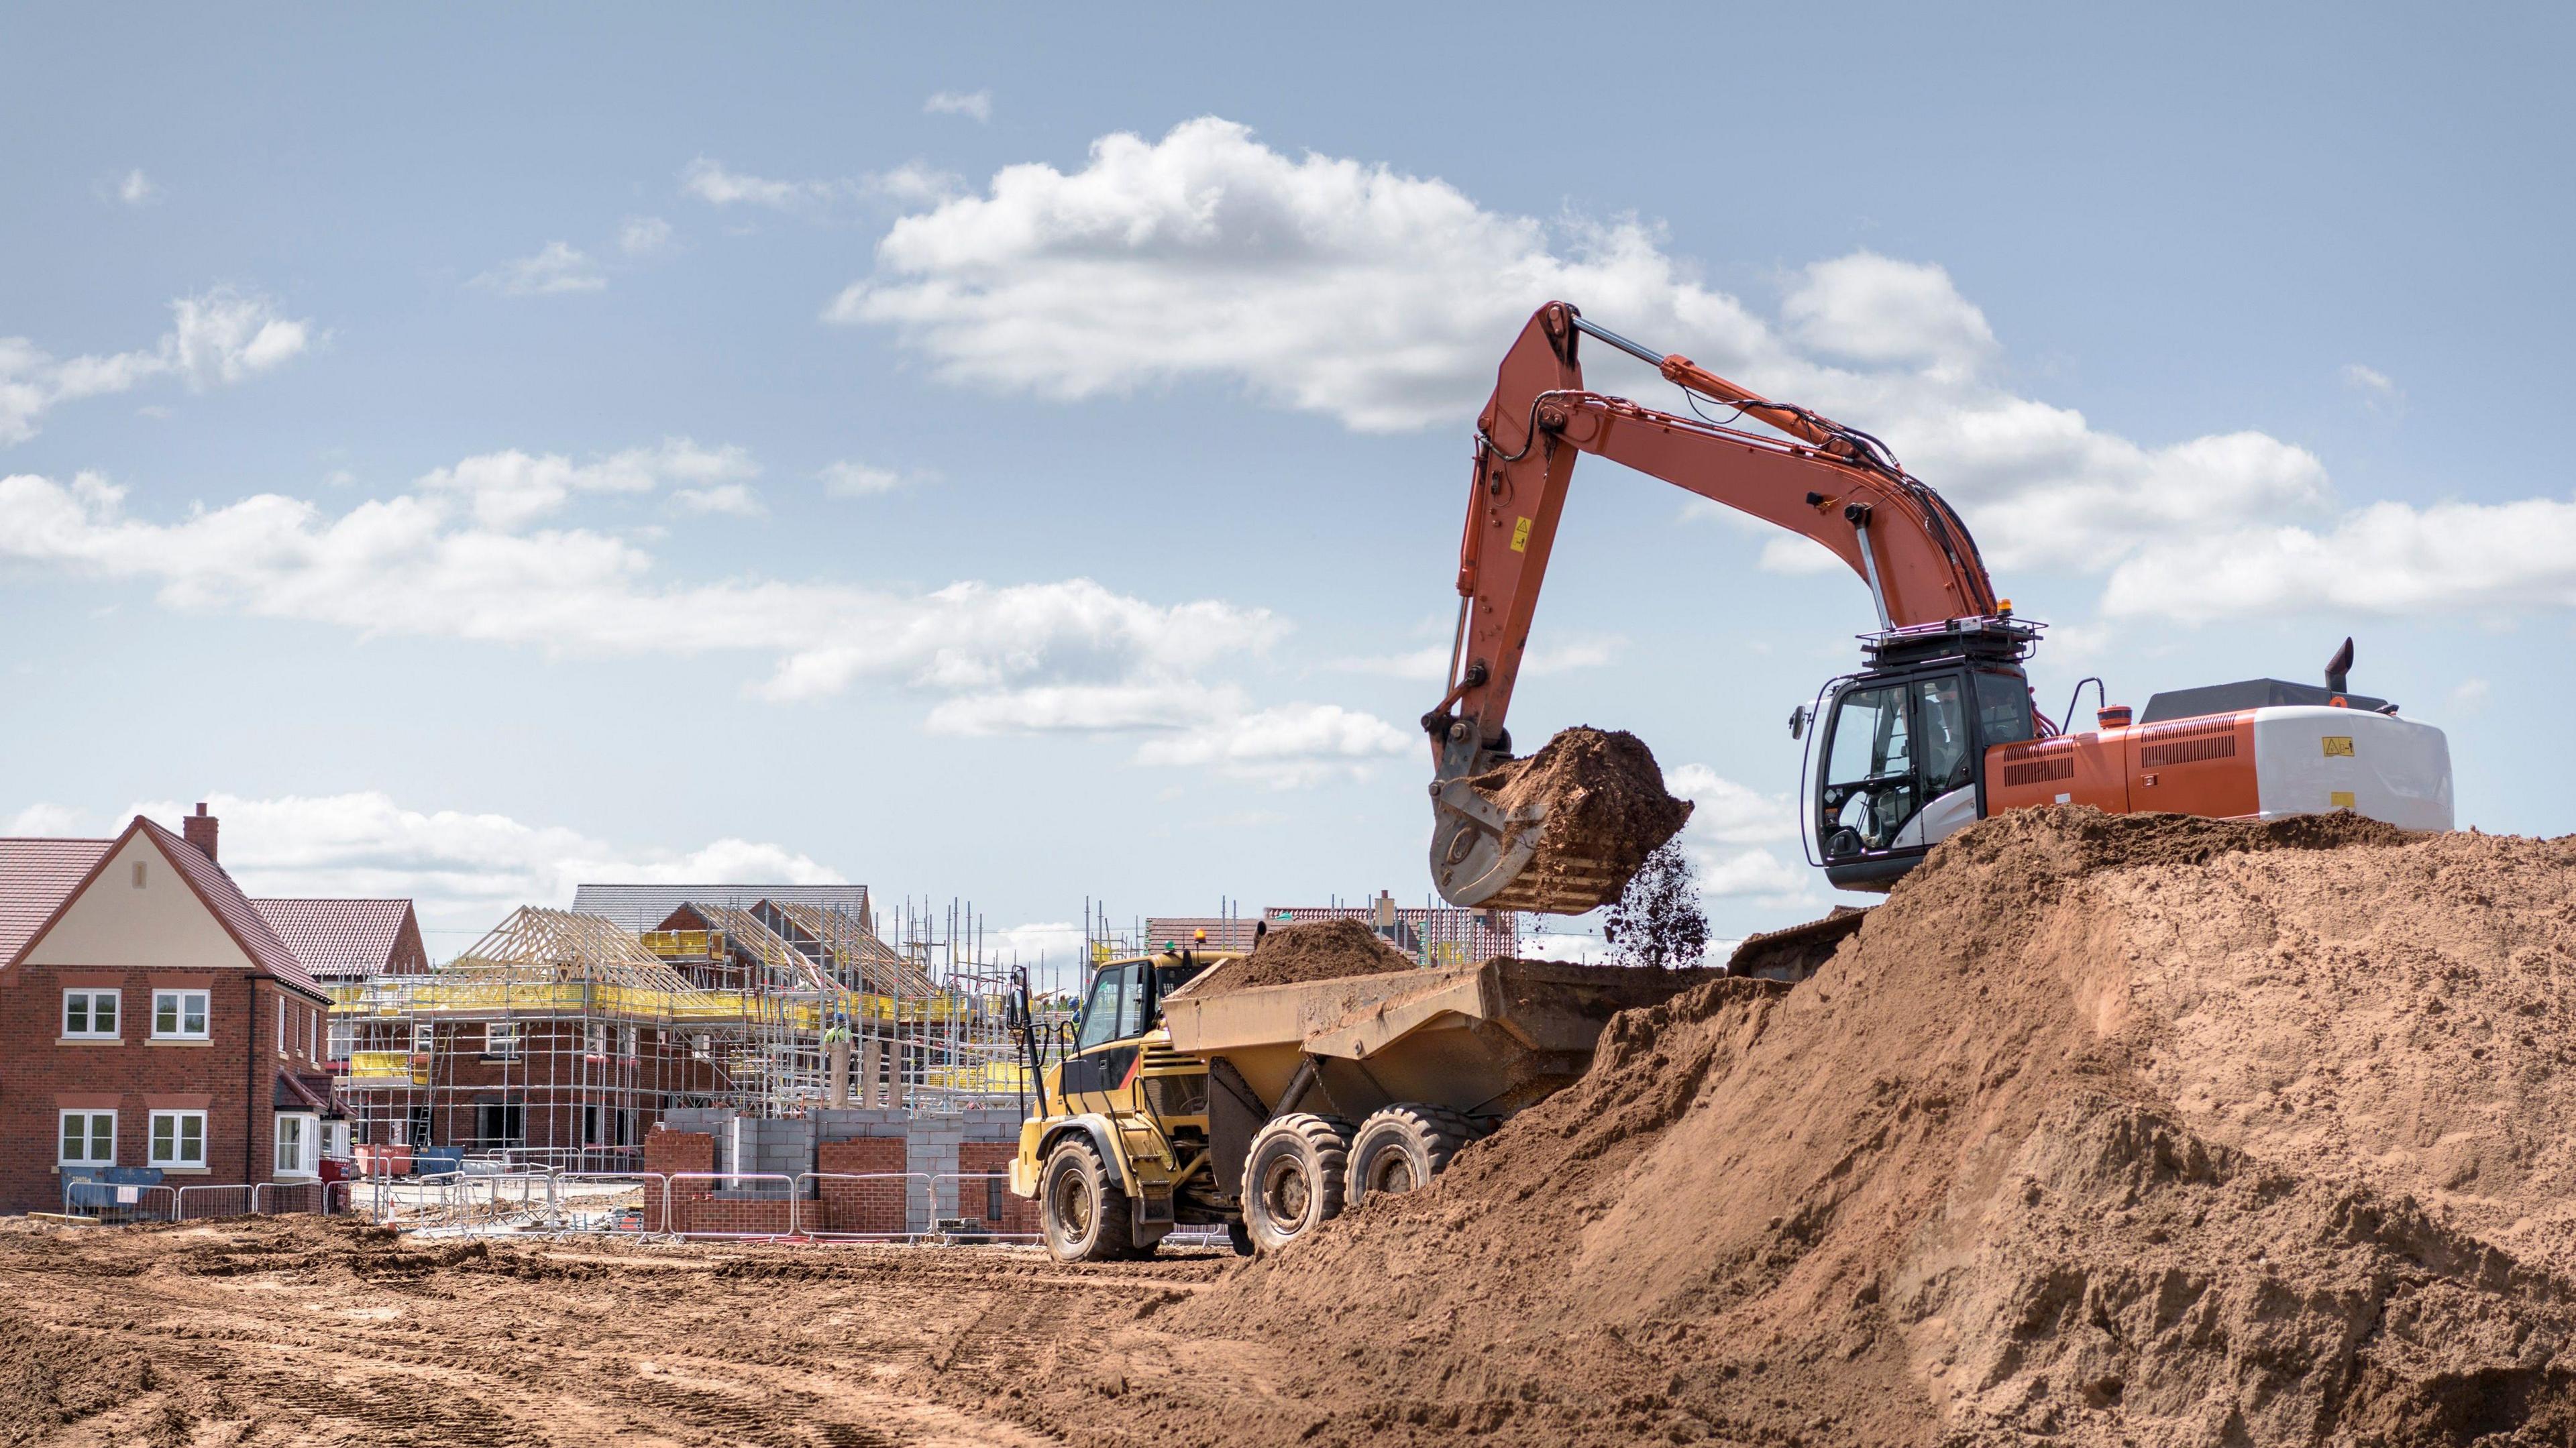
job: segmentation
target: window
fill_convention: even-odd
[[[119,1035],[119,1014],[120,992],[114,989],[100,990],[65,990],[64,997],[62,1035],[67,1038],[86,1039],[116,1039]]]
[[[593,1023],[587,1026],[585,1034],[585,1049],[588,1054],[595,1057],[604,1057],[607,1053],[607,1027],[602,1023]]]
[[[620,1056],[632,1060],[640,1055],[640,1029],[632,1025],[621,1027],[620,1038]]]
[[[1087,1049],[1141,1033],[1143,1026],[1142,973],[1146,966],[1141,962],[1104,971],[1096,977],[1084,1011],[1077,1049]]]
[[[520,1026],[515,1023],[493,1022],[485,1026],[485,1056],[506,1059],[516,1059],[520,1049]]]
[[[201,990],[155,990],[152,1035],[157,1038],[202,1039],[208,1036],[208,992]]]
[[[415,1025],[413,1033],[412,1051],[416,1054],[426,1055],[434,1051],[434,1024],[424,1022]]]
[[[1982,742],[1987,745],[2025,741],[2033,737],[2032,706],[2024,679],[2017,675],[1980,671],[1974,677]]]
[[[206,1112],[188,1111],[155,1111],[150,1114],[150,1166],[168,1168],[202,1168],[206,1161]]]
[[[350,1059],[355,1043],[355,1022],[347,1020],[332,1020],[329,1026],[329,1060],[344,1061]]]
[[[1972,764],[1960,677],[1953,675],[1920,681],[1915,685],[1926,797],[1935,796],[1968,784]]]
[[[289,1049],[288,1030],[288,1003],[282,995],[277,999],[277,1050],[280,1055],[286,1055]]]
[[[63,1167],[108,1166],[114,1164],[115,1148],[116,1114],[112,1111],[66,1110],[59,1113],[60,1123],[58,1163]]]
[[[712,1059],[713,1055],[711,1034],[702,1032],[693,1036],[692,1041],[691,1054],[695,1059],[703,1061]]]
[[[306,1029],[306,1055],[308,1060],[319,1061],[323,1015],[318,1011],[307,1011],[305,1015]]]
[[[1890,684],[1848,690],[1836,701],[1830,735],[1825,746],[1825,769],[1820,796],[1819,834],[1828,861],[1850,857],[1864,849],[1886,849],[1918,806],[1905,684]]]
[[[315,1174],[318,1149],[318,1118],[311,1114],[278,1114],[275,1118],[274,1176],[309,1176]]]

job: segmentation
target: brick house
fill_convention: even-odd
[[[59,1209],[64,1170],[110,1166],[156,1168],[173,1187],[312,1182],[317,1174],[331,1087],[323,1062],[328,997],[216,861],[216,823],[200,806],[178,835],[139,815],[114,839],[0,839],[0,1212]]]

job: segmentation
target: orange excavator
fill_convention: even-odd
[[[2443,732],[2347,689],[2351,640],[2334,656],[2322,687],[2267,678],[2156,694],[2139,717],[2102,699],[2093,730],[2050,719],[2037,708],[2023,668],[2045,630],[1998,596],[1965,522],[1877,438],[1801,407],[1769,400],[1678,355],[1661,354],[1584,319],[1571,304],[1540,307],[1502,362],[1495,391],[1481,414],[1457,578],[1461,603],[1446,694],[1423,719],[1435,759],[1432,872],[1443,897],[1456,905],[1576,914],[1616,899],[1626,879],[1594,861],[1547,858],[1542,818],[1508,816],[1470,781],[1512,758],[1505,719],[1577,456],[1595,453],[1816,541],[1867,583],[1879,627],[1861,636],[1863,668],[1832,681],[1791,715],[1791,734],[1807,745],[1800,814],[1809,859],[1839,888],[1883,891],[1950,833],[2001,810],[2052,803],[2251,819],[2344,809],[2416,830],[2452,827],[2452,776]],[[1645,361],[1682,390],[1695,416],[1681,416],[1585,389],[1578,348],[1586,337]],[[1732,414],[1712,421],[1701,404]]]

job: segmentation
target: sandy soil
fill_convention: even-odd
[[[1211,995],[1234,990],[1390,973],[1414,969],[1417,963],[1357,920],[1329,920],[1279,926],[1267,932],[1252,952],[1215,968],[1189,986],[1196,995]]]

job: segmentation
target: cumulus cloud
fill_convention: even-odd
[[[42,416],[63,402],[130,391],[154,380],[175,379],[193,391],[238,383],[274,369],[308,350],[317,338],[310,321],[283,317],[269,298],[222,287],[171,301],[172,327],[153,348],[57,360],[25,337],[0,337],[0,446],[34,437]]]
[[[1797,805],[1787,794],[1767,794],[1719,775],[1708,766],[1692,763],[1666,771],[1666,785],[1671,794],[1694,801],[1693,815],[1682,837],[1685,853],[1690,857],[1704,898],[1743,899],[1762,904],[1792,904],[1808,901],[1811,882],[1805,868],[1784,861],[1774,849],[1792,845],[1799,837]]]
[[[1210,767],[1227,776],[1283,788],[1302,788],[1339,778],[1367,778],[1377,761],[1421,747],[1421,740],[1373,716],[1328,704],[1293,703],[1235,717],[1221,718],[1169,737],[1149,739],[1136,750],[1136,762],[1143,765]]]
[[[1573,634],[1532,643],[1524,652],[1520,672],[1523,677],[1535,677],[1610,664],[1627,648],[1628,640],[1616,634]],[[1334,661],[1333,667],[1352,672],[1440,684],[1446,680],[1451,661],[1451,645],[1442,642],[1395,654],[1350,657]]]
[[[921,595],[840,583],[739,579],[661,583],[672,571],[638,544],[587,529],[533,526],[578,493],[640,493],[673,482],[712,487],[751,468],[738,449],[706,448],[682,439],[585,463],[513,452],[484,455],[426,475],[414,491],[329,513],[311,501],[268,493],[164,522],[129,514],[122,489],[91,474],[65,484],[37,475],[0,476],[0,558],[150,584],[169,608],[322,622],[372,633],[461,638],[590,654],[750,654],[772,663],[756,694],[780,701],[813,698],[879,679],[931,695],[1041,711],[1050,690],[1163,686],[1212,661],[1259,654],[1286,632],[1271,613],[1208,599],[1164,605],[1113,592],[1088,579],[996,586],[967,581]],[[1132,728],[1104,714],[1094,726],[1072,717],[1058,728]]]
[[[152,204],[162,197],[162,189],[141,168],[135,168],[102,188],[125,206],[140,207]]]
[[[992,96],[989,90],[962,92],[942,90],[926,98],[923,109],[926,114],[950,114],[968,117],[980,123],[989,121],[992,113]]]
[[[520,905],[569,906],[575,886],[583,882],[843,883],[840,872],[784,845],[727,837],[683,848],[611,843],[563,825],[531,824],[498,813],[413,809],[381,791],[254,798],[217,793],[207,797],[208,809],[223,820],[223,860],[227,869],[252,896],[386,896],[414,898],[425,927],[470,932],[488,928]],[[142,801],[117,816],[92,818],[57,806],[36,806],[84,834],[108,834],[137,812],[174,825],[194,802]],[[471,933],[432,943],[442,958],[470,944]]]
[[[720,514],[741,517],[759,517],[767,510],[747,484],[736,482],[707,487],[676,490],[672,496],[674,504],[685,511],[700,514]]]
[[[2523,609],[2576,607],[2576,499],[2537,498],[2494,504],[2447,502],[2423,507],[2395,501],[2371,504],[2320,530],[2295,526],[2238,529],[2181,544],[2156,545],[2117,567],[2107,583],[2102,609],[2111,616],[2158,615],[2201,622],[2259,612],[2325,611],[2340,615],[2408,616],[2443,610],[2510,615]]]
[[[535,255],[506,262],[471,279],[468,284],[507,296],[545,296],[605,290],[609,280],[592,257],[561,240],[549,242]]]
[[[2257,431],[2218,432],[2150,446],[2096,428],[2081,413],[2017,394],[1998,379],[1999,343],[1988,321],[1941,267],[1864,252],[1817,262],[1789,276],[1776,318],[1697,280],[1654,227],[1633,219],[1543,221],[1484,209],[1448,183],[1349,158],[1277,152],[1231,121],[1202,117],[1153,140],[1120,133],[1094,142],[1085,166],[1009,165],[978,195],[955,196],[896,220],[877,250],[873,273],[842,290],[825,312],[836,323],[889,327],[949,382],[1076,400],[1191,379],[1228,380],[1260,398],[1374,432],[1457,425],[1480,408],[1502,350],[1538,303],[1564,297],[1619,331],[1692,356],[1712,369],[1869,429],[1964,508],[1993,566],[2100,573],[2159,539],[2188,538],[2255,520],[2296,523],[2333,504],[2324,467],[2312,453]],[[1594,383],[1669,405],[1671,391],[1623,359],[1593,348]],[[1816,568],[1817,550],[1793,540],[1765,550],[1766,567]]]

